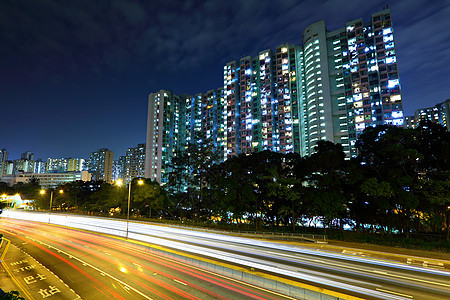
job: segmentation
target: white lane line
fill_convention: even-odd
[[[411,298],[413,298],[413,296],[400,293],[392,291],[382,289],[378,288],[376,289],[379,291],[384,292],[400,296]]]
[[[186,286],[187,284],[178,280],[174,279],[172,280],[174,281],[181,284]]]
[[[437,285],[445,287],[450,287],[450,284],[447,284],[436,282],[426,280],[415,278],[404,276],[392,274],[387,274],[387,276],[390,276],[405,279],[413,281],[417,281],[430,284]]]

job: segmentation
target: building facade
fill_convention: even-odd
[[[46,168],[46,172],[61,172],[82,171],[83,169],[85,164],[85,160],[80,158],[59,158],[55,159],[53,158],[49,158],[47,159]]]
[[[163,90],[149,95],[148,104],[147,136],[146,145],[145,176],[161,183],[167,182],[167,177],[170,169],[171,159],[176,153],[184,148],[185,142],[191,140],[191,132],[186,129],[186,122],[195,121],[191,113],[195,105],[195,97],[190,97],[185,95],[181,96],[176,95],[170,91]],[[191,112],[188,108],[192,108]]]
[[[404,124],[404,128],[411,129],[412,129],[416,128],[417,124],[416,125],[416,120],[414,116],[405,116]]]
[[[268,150],[285,153],[295,152],[303,155],[311,155],[317,142],[321,139],[342,144],[347,157],[357,156],[355,142],[365,128],[382,124],[403,126],[404,119],[395,45],[390,10],[386,9],[373,14],[368,22],[359,19],[347,22],[342,29],[327,31],[324,20],[310,25],[303,31],[303,45],[286,44],[259,52],[257,56],[249,56],[227,63],[223,70],[223,87],[193,96],[175,94],[166,90],[150,94],[148,111],[146,176],[162,183],[167,182],[171,167],[171,161],[178,151],[186,148],[188,143],[200,145],[206,143],[213,145],[223,160],[236,155]]]
[[[1,149],[0,150],[0,178],[4,175],[2,174],[6,174],[8,159],[8,153],[5,148]]]
[[[410,128],[414,129],[419,125],[421,121],[425,121],[425,120],[440,124],[445,127],[446,127],[447,131],[450,131],[450,125],[449,121],[450,111],[450,99],[448,99],[443,102],[435,105],[436,106],[425,108],[420,108],[416,110],[414,116],[406,116],[405,121],[404,128]]]
[[[125,156],[120,156],[118,161],[113,161],[112,170],[112,181],[116,181],[122,178],[123,168],[123,162],[125,158]]]
[[[417,109],[415,113],[415,119],[417,124],[424,120],[428,120],[432,122],[438,123],[446,127],[449,132],[450,130],[449,118],[450,108],[450,98],[445,101],[437,104],[433,107]]]
[[[74,171],[76,172],[52,173],[19,173],[4,175],[1,180],[2,182],[6,182],[9,186],[13,186],[20,182],[24,183],[28,183],[32,180],[37,180],[42,188],[54,188],[58,186],[66,183],[80,180],[85,181],[91,181],[91,174],[86,171]]]
[[[88,170],[92,177],[92,180],[98,181],[101,180],[110,183],[112,182],[112,172],[113,156],[113,152],[104,147],[100,149],[91,153],[89,159],[88,166]]]
[[[145,176],[145,172],[146,146],[145,144],[138,144],[137,147],[127,148],[125,156],[121,156],[119,160],[121,163],[121,168],[120,177],[125,183],[131,182],[132,179],[137,178],[142,178]]]

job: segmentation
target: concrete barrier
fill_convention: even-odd
[[[165,256],[168,256],[181,262],[225,276],[276,292],[298,299],[313,300],[332,300],[345,299],[312,290],[288,284],[283,282],[253,274],[250,270],[247,272],[231,268],[186,256],[156,248],[151,247],[147,247],[148,251],[161,253]]]

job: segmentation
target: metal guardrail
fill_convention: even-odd
[[[238,232],[231,232],[234,234],[245,235],[249,236],[269,238],[284,239],[291,239],[308,241],[316,243],[327,243],[327,235],[307,234],[284,233],[271,232],[267,232],[245,231],[240,231]]]
[[[253,237],[269,238],[276,239],[284,239],[301,240],[308,241],[316,243],[327,243],[327,235],[310,234],[290,233],[269,232],[247,231],[231,231],[212,229],[201,227],[199,226],[185,225],[163,224],[166,226],[202,231],[211,233],[224,234],[230,235],[230,234],[242,236]],[[153,222],[137,221],[132,221],[138,223],[151,223]],[[160,223],[155,223],[161,225]]]

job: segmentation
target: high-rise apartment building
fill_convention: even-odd
[[[368,23],[360,19],[347,22],[344,28],[330,32],[325,29],[325,25],[323,21],[312,24],[303,32],[306,95],[304,103],[305,107],[305,121],[307,154],[311,153],[315,142],[320,139],[325,139],[333,142],[342,144],[347,154],[354,157],[357,153],[354,146],[357,138],[365,128],[382,124],[403,126],[403,111],[391,17],[389,10],[383,10],[372,15],[371,19]]]
[[[0,178],[4,175],[2,174],[6,174],[6,170],[8,157],[8,153],[5,148],[1,149],[0,150]]]
[[[0,178],[4,175],[2,174],[6,174],[7,164],[8,157],[8,153],[5,148],[1,149],[0,150]]]
[[[112,182],[112,172],[113,156],[113,152],[106,148],[102,148],[92,153],[91,152],[88,164],[88,170],[92,177],[92,180],[102,180],[109,183]]]
[[[119,160],[113,161],[112,170],[112,181],[116,181],[122,178],[123,170],[123,162],[125,158],[125,156],[121,156],[120,155]]]
[[[8,155],[9,153],[5,150],[7,149],[2,148],[4,149],[0,149],[0,162],[2,162],[8,160]]]
[[[190,141],[191,137],[191,132],[186,130],[186,124],[187,120],[194,121],[191,111],[186,113],[191,107],[195,109],[195,97],[181,96],[176,95],[170,91],[161,90],[160,92],[149,94],[148,107],[147,138],[146,147],[145,178],[151,178],[160,182],[167,182],[168,171],[170,167],[171,159],[176,153],[184,148],[186,140]],[[194,120],[198,123],[202,120]]]
[[[15,159],[17,160],[13,160],[14,167],[13,172],[14,173],[20,173],[18,172],[25,173],[34,173],[35,166],[35,162],[34,160],[20,159]]]
[[[34,174],[35,173],[39,174],[46,173],[46,167],[47,163],[43,161],[41,160],[43,159],[37,159],[35,162]]]
[[[146,154],[145,156],[146,144],[138,144],[137,147],[128,148],[126,151],[126,155],[121,157],[120,160],[122,164],[121,177],[125,182],[129,182],[135,178],[141,178],[145,176],[145,164]]]
[[[311,155],[318,140],[326,140],[342,144],[348,157],[356,155],[355,141],[365,128],[382,124],[403,125],[403,109],[390,9],[386,9],[373,14],[367,23],[360,19],[347,22],[342,29],[327,31],[324,20],[310,25],[303,31],[303,45],[283,44],[273,50],[269,49],[259,52],[257,56],[249,56],[227,63],[223,70],[224,87],[192,96],[175,94],[166,90],[150,94],[148,115],[146,176],[165,184],[171,166],[171,160],[178,150],[186,149],[188,143],[198,144],[209,143],[219,151],[223,160],[236,155],[268,150],[285,153],[295,152],[304,155]]]
[[[286,153],[291,152],[304,153],[300,122],[300,115],[303,113],[299,106],[303,101],[302,76],[302,47],[285,43],[277,47],[274,53],[271,49],[262,51],[255,57],[249,56],[242,58],[239,62],[235,61],[228,63],[224,68],[224,98],[226,102],[227,116],[227,153],[228,157],[243,153],[249,153],[267,150]]]

